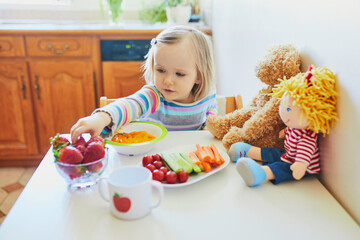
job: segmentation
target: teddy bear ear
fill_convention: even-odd
[[[266,84],[270,85],[274,85],[278,83],[278,78],[283,79],[284,77],[289,78],[296,75],[300,72],[300,55],[296,48],[290,44],[276,44],[278,45],[273,45],[268,48],[262,60],[261,59],[255,69],[256,75],[260,80]]]

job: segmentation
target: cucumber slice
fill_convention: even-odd
[[[175,160],[173,161],[177,161],[178,165],[182,168],[180,169],[187,171],[189,173],[190,173],[194,170],[193,169],[192,165],[191,165],[181,157],[180,153],[171,153],[170,156]]]
[[[202,171],[200,167],[193,162],[190,157],[189,154],[185,153],[180,153],[180,156],[191,165],[194,172],[197,173],[198,173]]]
[[[170,169],[175,172],[179,172],[183,169],[181,167],[176,160],[173,159],[173,155],[172,157],[171,154],[161,153],[160,154],[163,160]]]

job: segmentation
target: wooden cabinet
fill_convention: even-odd
[[[89,37],[81,36],[56,36],[47,35],[43,36],[26,36],[26,48],[29,56],[37,56],[48,57],[53,56],[70,57],[85,56],[89,57],[91,54],[91,40]]]
[[[32,100],[29,80],[26,62],[22,61],[14,61],[14,60],[6,62],[0,60],[0,108],[2,113],[0,119],[0,159],[5,159],[6,157],[13,156],[17,157],[23,155],[34,154],[38,154],[37,133],[34,118]]]
[[[116,98],[128,96],[134,93],[142,87],[146,83],[142,76],[141,65],[142,67],[143,62],[139,61],[120,61],[118,62],[114,61],[102,62],[103,72],[104,96],[111,98]]]
[[[41,126],[39,130],[39,138],[40,152],[43,153],[49,148],[49,138],[57,133],[69,133],[72,126],[79,118],[89,115],[95,108],[95,94],[92,62],[84,60],[35,60],[30,63],[30,70],[34,88],[34,102],[37,125]]]
[[[96,88],[99,84],[96,79],[98,66],[93,60],[96,56],[96,39],[87,36],[25,35],[23,36],[0,36],[0,107],[3,115],[0,119],[0,166],[17,166],[36,165],[43,157],[50,146],[49,139],[57,133],[69,133],[72,125],[80,118],[89,115],[96,107],[96,100],[99,95]]]

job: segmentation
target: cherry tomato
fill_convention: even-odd
[[[152,174],[152,179],[157,181],[161,182],[163,181],[165,176],[164,172],[161,171],[157,169],[155,169]]]
[[[189,177],[189,173],[187,171],[183,170],[178,173],[178,178],[180,183],[183,183],[187,181]]]
[[[159,170],[164,172],[165,175],[169,170],[167,167],[163,166],[162,167],[161,166]]]
[[[164,166],[163,162],[161,161],[154,161],[152,164],[158,169],[159,169],[163,166]]]
[[[150,164],[146,165],[146,168],[150,170],[152,173],[155,169],[156,171],[156,168],[153,164],[149,163]]]
[[[172,184],[174,184],[177,180],[177,174],[173,171],[168,171],[165,176],[165,178],[167,182],[167,183]]]
[[[142,163],[144,167],[148,165],[149,163],[153,163],[153,161],[152,156],[148,155],[145,155],[142,160]]]
[[[162,159],[160,155],[158,154],[154,154],[153,156],[152,154],[153,161],[162,161]]]

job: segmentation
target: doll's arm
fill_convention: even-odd
[[[307,164],[303,162],[297,162],[293,163],[290,167],[290,169],[291,169],[293,173],[292,172],[293,177],[297,180],[299,180],[305,175],[307,167],[308,167],[308,164]]]
[[[300,180],[304,175],[308,166],[309,166],[312,157],[315,153],[315,151],[317,143],[317,138],[312,137],[308,135],[303,135],[297,144],[297,149],[298,149],[296,154],[295,161],[291,166],[290,168],[293,172],[293,177],[298,180]]]

